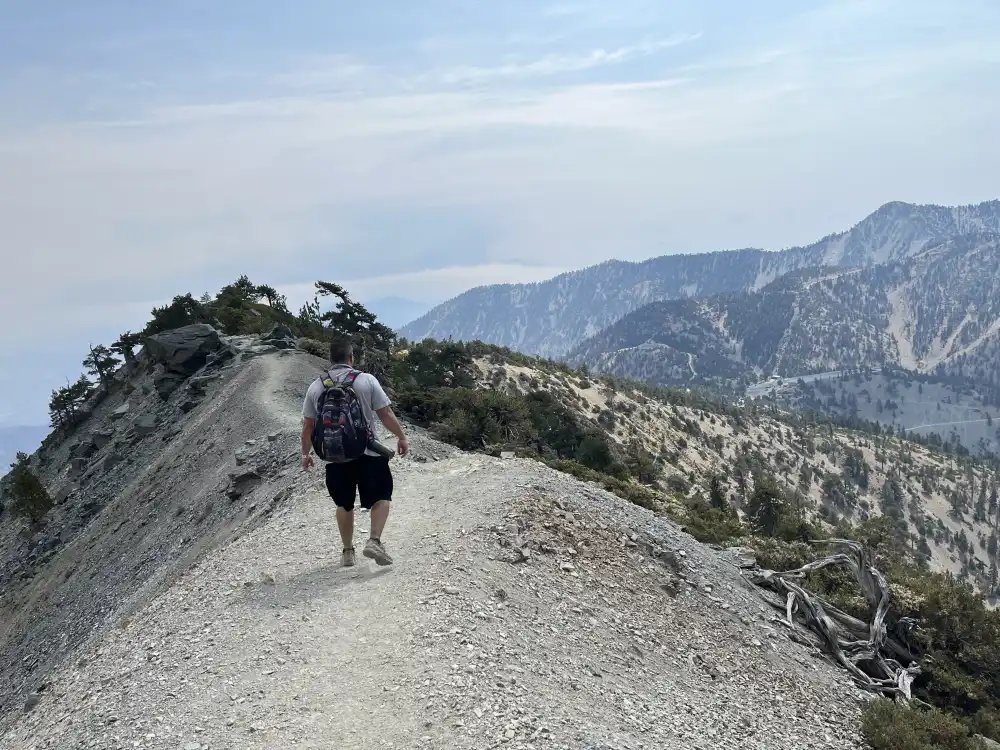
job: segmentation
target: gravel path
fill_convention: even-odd
[[[377,568],[366,560],[354,569],[341,569],[334,517],[318,473],[293,475],[267,520],[202,560],[151,603],[57,674],[39,702],[0,742],[2,748],[163,748],[197,750],[232,748],[685,748],[860,748],[856,728],[859,699],[842,673],[784,637],[735,566],[659,519],[594,487],[530,462],[460,454],[417,433],[412,458],[394,460],[398,494],[384,539],[397,562],[390,568]],[[258,396],[294,430],[298,387],[284,391],[281,358],[269,357]],[[255,491],[263,501],[276,493],[266,484]],[[359,540],[368,519],[359,515]]]

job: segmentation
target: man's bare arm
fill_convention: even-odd
[[[397,448],[400,456],[405,456],[408,452],[408,441],[402,427],[389,405],[377,410],[377,413],[381,422],[391,433],[397,437]]]
[[[308,469],[313,463],[310,453],[311,449],[311,437],[315,421],[313,418],[303,418],[303,424],[301,436],[301,459],[303,469]]]
[[[382,424],[394,435],[399,439],[406,439],[405,433],[390,406],[386,406],[376,411]]]

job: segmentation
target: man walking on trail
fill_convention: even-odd
[[[336,517],[343,544],[343,566],[355,565],[355,549],[353,544],[355,496],[359,494],[361,507],[370,511],[370,536],[362,553],[380,565],[392,565],[392,559],[382,543],[381,538],[389,513],[393,489],[393,480],[388,459],[368,448],[354,460],[326,463],[326,486],[336,506]],[[391,402],[377,379],[373,375],[354,370],[353,346],[347,339],[333,339],[330,348],[331,367],[329,377],[334,383],[352,385],[368,425],[374,429],[376,413],[380,422],[398,438],[397,451],[401,457],[408,453],[408,441],[391,407]],[[315,464],[311,455],[313,430],[319,413],[321,397],[327,387],[319,377],[307,390],[302,411],[301,462],[303,470],[307,471]]]

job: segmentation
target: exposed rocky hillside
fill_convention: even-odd
[[[113,613],[124,614],[184,569],[204,550],[229,538],[240,524],[270,512],[270,500],[250,501],[250,489],[287,471],[288,457],[296,454],[297,441],[290,435],[269,443],[267,434],[287,425],[266,414],[255,390],[261,373],[255,356],[277,350],[253,340],[222,339],[212,327],[201,325],[162,334],[148,345],[135,370],[121,369],[112,390],[96,394],[87,406],[88,416],[60,440],[51,439],[33,456],[31,464],[57,503],[39,523],[26,523],[7,511],[0,520],[0,717],[21,709],[28,694],[43,685],[47,673],[71,654],[87,638],[98,637]],[[285,388],[304,388],[317,368],[309,354],[295,352],[299,380],[290,374]],[[252,449],[243,442],[259,440]]]
[[[479,340],[549,357],[561,356],[630,312],[646,304],[661,300],[710,297],[721,293],[761,289],[780,276],[796,270],[829,266],[845,269],[903,262],[932,245],[962,235],[1000,232],[1000,200],[972,206],[957,207],[919,206],[901,203],[887,204],[846,232],[827,237],[809,246],[773,252],[752,249],[692,255],[665,256],[638,263],[611,261],[537,284],[492,286],[473,289],[441,305],[401,329],[400,333],[413,341],[428,337],[440,339]]]
[[[657,509],[679,520],[696,524],[716,476],[730,504],[741,509],[752,492],[755,477],[771,473],[782,491],[807,514],[831,524],[842,518],[856,522],[886,514],[892,518],[900,537],[935,568],[975,581],[986,591],[996,586],[999,475],[995,466],[960,456],[947,454],[886,434],[836,428],[762,410],[728,409],[661,396],[624,381],[614,385],[539,364],[480,360],[484,385],[509,390],[550,392],[580,415],[606,430],[622,448],[641,446],[652,454],[663,473],[657,482],[662,494]]]
[[[657,302],[634,311],[576,348],[568,358],[572,364],[586,363],[594,369],[663,385],[707,385],[738,393],[748,384],[775,373],[788,378],[823,372],[891,366],[973,383],[985,391],[982,397],[992,401],[1000,380],[1000,278],[994,271],[1000,261],[1000,240],[990,235],[969,235],[934,244],[903,261],[865,269],[808,271],[790,274],[755,292],[720,295],[701,301]]]

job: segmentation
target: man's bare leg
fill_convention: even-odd
[[[380,541],[380,539],[388,518],[391,502],[382,500],[375,503],[370,511],[371,529],[370,536]]]
[[[336,513],[336,518],[344,550],[348,550],[352,548],[353,544],[354,520],[354,515],[353,511],[347,511],[343,508],[337,506]]]
[[[376,501],[370,512],[371,537],[363,552],[365,556],[375,560],[378,565],[392,565],[392,559],[381,544],[381,536],[388,518],[391,503],[386,500]]]

